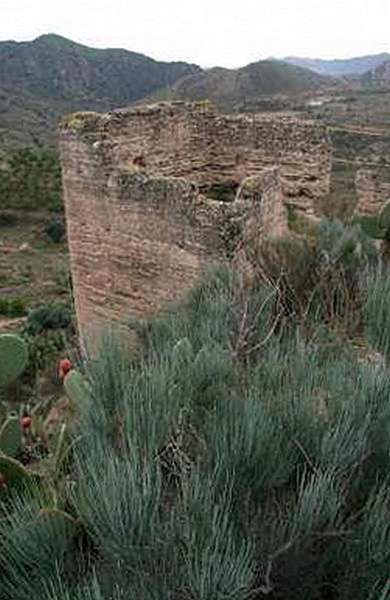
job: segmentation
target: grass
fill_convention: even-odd
[[[286,205],[287,209],[287,217],[289,229],[293,232],[299,235],[307,236],[311,236],[315,231],[315,226],[312,220],[299,213],[295,207],[290,204]]]
[[[20,298],[11,297],[9,298],[0,298],[0,315],[7,317],[18,317],[22,316],[26,314],[26,307],[24,301]]]
[[[354,222],[359,223],[366,234],[373,239],[384,239],[386,234],[386,229],[380,225],[379,218],[374,216],[361,216],[354,219]]]
[[[263,282],[244,290],[237,275],[219,266],[180,303],[150,321],[133,323],[143,341],[142,351],[135,356],[119,346],[114,338],[104,340],[99,355],[81,365],[91,393],[69,439],[68,460],[57,475],[56,493],[29,492],[0,505],[0,596],[10,600],[129,600],[247,600],[251,598],[354,600],[386,598],[390,547],[388,399],[390,380],[386,365],[359,361],[351,345],[333,335],[326,322],[309,319],[302,326],[284,319],[274,326],[276,316],[286,305],[280,291]],[[344,230],[340,224],[324,224],[319,243],[322,260],[345,264],[354,282],[360,281],[358,265],[351,261],[351,251],[361,243],[361,230]],[[388,271],[374,271],[382,284],[366,286],[365,311],[370,336],[375,337],[389,317],[385,308],[389,301]]]

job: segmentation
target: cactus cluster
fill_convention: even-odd
[[[34,489],[48,483],[46,478],[32,471],[21,463],[18,459],[23,449],[24,435],[23,431],[31,426],[31,417],[5,413],[0,416],[0,502],[9,498],[12,494]],[[0,387],[9,385],[21,375],[26,367],[28,359],[27,345],[21,337],[11,334],[0,335]],[[90,391],[88,383],[79,371],[73,370],[71,362],[67,359],[63,359],[59,365],[59,377],[64,379],[64,387],[69,398],[82,413],[90,404]],[[75,523],[72,517],[57,509],[42,508],[41,517],[53,519],[63,527],[66,525],[73,532]],[[55,455],[54,469],[57,470],[63,450],[65,426],[63,426]]]
[[[62,536],[65,529],[70,538],[74,536],[77,523],[70,515],[56,508],[57,502],[55,491],[56,477],[61,471],[60,463],[64,450],[64,438],[67,426],[62,427],[53,463],[54,474],[49,470],[43,475],[35,472],[18,460],[22,454],[23,448],[25,431],[31,427],[31,415],[10,414],[3,410],[0,419],[0,502],[9,500],[13,495],[27,492],[32,492],[37,488],[47,496],[45,503],[49,498],[49,506],[41,509],[39,517],[43,519],[50,519],[57,527]],[[23,339],[16,335],[6,334],[0,336],[0,387],[6,386],[16,380],[23,372],[26,367],[28,359],[27,346]],[[70,398],[82,411],[89,400],[89,391],[87,383],[79,372],[71,370],[72,366],[70,360],[64,359],[59,364],[59,376],[66,379],[65,387]]]
[[[26,367],[28,359],[28,354],[27,345],[23,339],[16,335],[12,334],[2,334],[0,337],[0,387],[8,385],[20,376]],[[22,445],[22,429],[18,417],[14,416],[8,416],[4,421],[0,427],[0,452],[5,455],[13,457],[17,456],[21,449]]]
[[[6,416],[0,427],[0,497],[9,491],[31,482],[32,480],[28,471],[15,458],[20,452],[22,448],[23,437],[22,428],[18,416]],[[17,379],[23,372],[27,366],[28,356],[28,351],[26,342],[19,336],[12,334],[2,334],[0,337],[0,387],[7,386]]]

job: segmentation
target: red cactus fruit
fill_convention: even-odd
[[[23,416],[20,421],[21,425],[22,428],[25,429],[25,430],[30,428],[32,423],[32,419],[30,416],[26,415],[27,416]]]
[[[1,473],[0,474],[0,489],[4,487],[6,487],[7,483],[6,485],[6,480],[5,476]]]
[[[63,379],[66,375],[72,368],[72,364],[70,360],[68,359],[61,359],[59,362],[58,370],[58,374],[61,380],[62,379]]]

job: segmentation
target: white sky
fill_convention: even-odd
[[[160,60],[185,60],[205,66],[219,66],[236,67],[270,56],[280,57],[290,55],[331,58],[377,53],[390,50],[390,0],[118,0],[0,0],[0,40],[30,40],[44,33],[56,33],[85,44],[97,47],[120,47],[139,52]]]

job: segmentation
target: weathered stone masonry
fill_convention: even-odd
[[[331,163],[331,149],[326,129],[318,125],[289,118],[267,118],[219,115],[201,105],[163,104],[106,114],[84,113],[71,116],[61,126],[60,143],[68,234],[77,316],[81,334],[85,337],[93,336],[109,322],[120,322],[129,315],[146,316],[154,313],[168,302],[175,299],[191,284],[209,262],[234,256],[237,232],[242,244],[265,235],[282,233],[287,227],[285,203],[290,203],[310,213],[315,198],[328,192]],[[227,197],[231,202],[218,201],[221,190]]]
[[[365,168],[357,171],[355,181],[358,198],[358,202],[355,211],[356,216],[377,216],[380,212],[384,205],[390,198],[390,174],[388,168],[378,169],[372,169]]]

